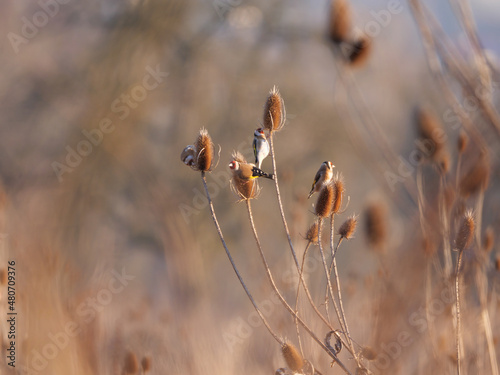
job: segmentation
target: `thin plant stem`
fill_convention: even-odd
[[[460,304],[460,286],[459,288],[460,281],[459,276],[460,278],[460,271],[463,253],[462,249],[459,253],[456,270],[456,278],[455,282],[456,294],[456,315],[457,319],[456,326],[456,344],[457,366],[457,374],[460,375],[461,373],[461,337]]]
[[[304,251],[302,259],[301,268],[300,266],[299,281],[297,287],[296,297],[295,302],[295,311],[297,315],[298,313],[298,308],[299,298],[300,286],[302,281],[304,264],[308,250],[311,244],[311,240],[310,242],[309,240]],[[301,353],[303,356],[303,349],[301,340],[299,327],[298,323],[297,318],[295,318],[295,322],[297,334],[297,336]]]
[[[286,219],[283,208],[280,192],[278,178],[276,163],[275,159],[274,144],[273,140],[274,138],[274,134],[272,130],[269,135],[270,143],[270,152],[272,160],[272,164],[274,177],[275,186],[278,203],[282,220],[292,255],[297,268],[297,271],[300,272],[298,259],[295,252],[292,242]]]
[[[275,283],[271,272],[265,256],[262,249],[255,226],[252,213],[250,200],[246,200],[249,219],[258,250],[269,280],[274,291],[278,297],[285,308],[304,328],[308,333],[340,366],[346,373],[350,374],[349,370],[345,366],[324,344],[308,326],[296,313],[290,305],[286,301],[277,287]]]
[[[206,181],[205,172],[201,171],[201,177],[205,191],[207,197],[212,218],[221,241],[231,265],[248,297],[257,313],[265,326],[269,332],[277,342],[281,345],[285,344],[272,329],[262,313],[259,308],[252,295],[244,282],[239,272],[228,248],[225,241],[219,224],[215,213],[211,197],[209,193]]]
[[[355,354],[353,343],[350,334],[343,305],[341,290],[340,280],[337,269],[335,256],[339,248],[341,243],[342,243],[343,237],[339,238],[338,244],[334,250],[333,246],[334,240],[334,214],[332,214],[331,219],[331,228],[330,243],[332,255],[332,264],[337,286],[337,290],[339,302],[340,310],[347,340],[351,347],[351,351]],[[354,354],[356,361],[358,362],[357,355]],[[330,277],[331,270],[328,276]]]

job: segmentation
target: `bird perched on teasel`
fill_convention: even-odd
[[[326,184],[330,182],[333,176],[333,169],[335,166],[329,161],[324,161],[321,165],[315,176],[310,193],[309,192],[308,199],[316,192],[320,191],[322,187]]]
[[[229,167],[233,173],[237,175],[240,179],[245,180],[249,180],[261,177],[264,177],[270,179],[274,179],[274,174],[269,174],[256,167],[254,164],[248,163],[244,163],[233,160],[229,163]]]
[[[269,155],[270,149],[269,144],[267,140],[264,132],[262,128],[259,128],[254,131],[253,149],[255,157],[255,162],[256,166],[260,169],[263,160]]]

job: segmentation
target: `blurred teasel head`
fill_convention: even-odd
[[[387,234],[387,220],[386,207],[380,202],[375,202],[368,205],[365,210],[365,232],[368,244],[373,248],[378,250],[382,248],[386,242]]]
[[[369,57],[372,47],[372,42],[368,36],[363,34],[347,46],[344,48],[348,51],[347,56],[347,63],[352,67],[357,67],[363,65]]]
[[[316,220],[308,229],[306,234],[305,239],[309,241],[310,243],[314,244],[318,244],[318,224]]]
[[[463,251],[471,244],[474,234],[475,223],[473,213],[469,210],[464,214],[463,219],[456,237],[455,246],[458,251]]]
[[[349,35],[352,27],[351,24],[351,11],[347,0],[331,0],[330,12],[329,25],[328,36],[331,41],[337,44],[348,41]]]
[[[438,118],[429,110],[420,106],[415,113],[418,136],[419,138],[417,146],[423,155],[423,158],[435,163],[439,169],[445,172],[449,169],[449,157],[445,142],[446,138],[446,134],[442,128]]]
[[[285,123],[286,119],[286,112],[284,102],[278,90],[275,85],[271,90],[266,101],[264,109],[263,124],[264,128],[270,132],[275,131],[281,130]]]
[[[459,192],[462,197],[466,198],[480,191],[483,192],[487,189],[489,182],[490,168],[487,156],[485,154],[481,154],[477,160],[471,165],[467,171],[463,176],[460,181],[459,186]]]
[[[293,371],[293,373],[300,373],[304,365],[304,360],[300,353],[297,349],[291,342],[286,342],[281,346],[282,354],[289,369]]]

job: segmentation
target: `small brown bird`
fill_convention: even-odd
[[[229,167],[232,171],[234,175],[235,173],[240,179],[245,180],[249,180],[261,177],[264,177],[270,179],[274,179],[274,176],[263,171],[258,168],[253,164],[249,163],[241,163],[233,160],[229,163]]]
[[[196,161],[196,151],[194,146],[192,145],[187,145],[181,154],[181,159],[185,164],[189,166],[193,166]]]
[[[324,161],[321,165],[315,176],[310,193],[309,192],[308,199],[316,192],[320,191],[324,184],[329,183],[333,176],[333,169],[335,166],[329,161]]]

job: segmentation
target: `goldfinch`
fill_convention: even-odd
[[[258,168],[253,164],[249,163],[243,163],[232,160],[229,164],[229,167],[233,173],[238,177],[243,180],[249,180],[261,177],[264,177],[270,179],[274,179],[274,176],[263,171]]]
[[[192,145],[187,145],[181,154],[181,159],[185,164],[189,166],[193,166],[196,161],[196,151],[194,146]]]
[[[262,128],[257,128],[254,133],[253,147],[255,158],[255,162],[256,166],[260,169],[263,160],[269,155],[270,149],[269,144],[267,140],[264,132]]]
[[[333,169],[335,166],[329,161],[324,161],[321,165],[315,176],[310,193],[309,192],[308,198],[310,198],[314,193],[319,191],[323,186],[325,184],[330,182],[333,176]]]

